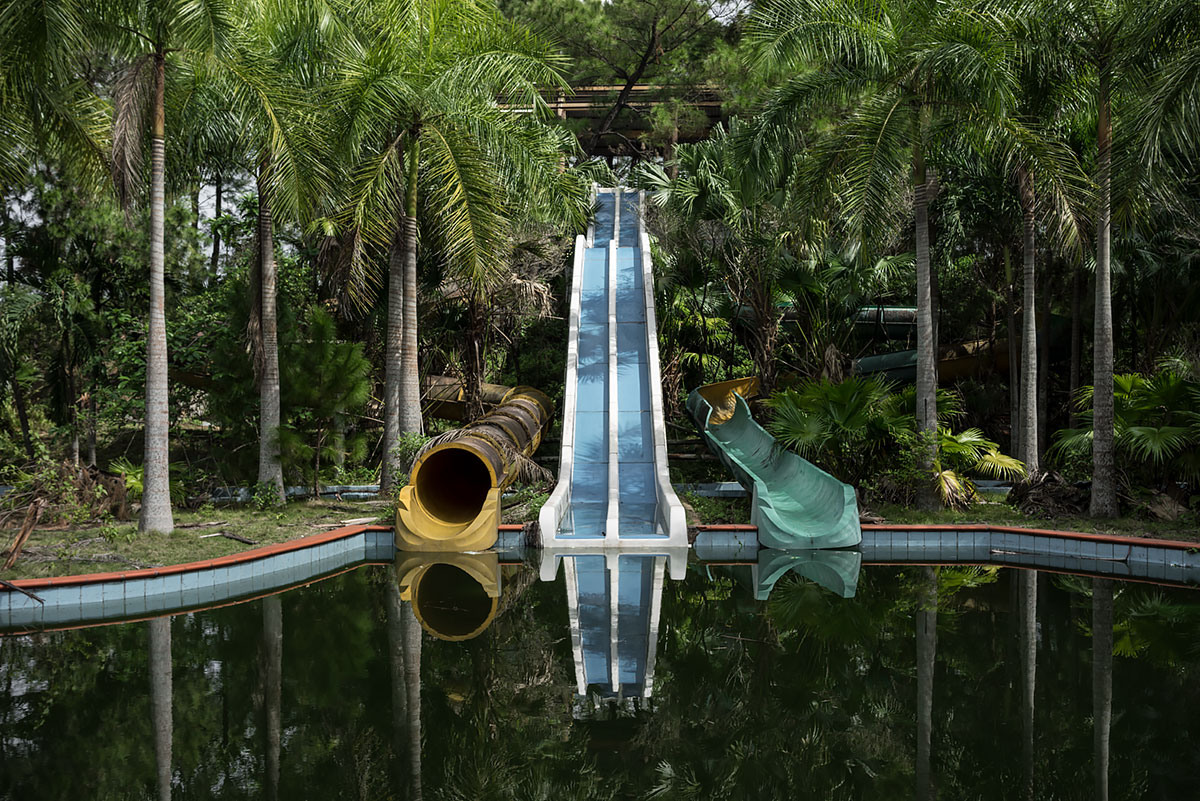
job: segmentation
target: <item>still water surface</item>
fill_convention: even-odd
[[[562,569],[555,582],[539,582],[536,567],[517,564],[502,567],[503,590],[492,623],[471,640],[445,641],[425,634],[396,586],[396,570],[377,564],[271,598],[154,621],[0,638],[0,799],[230,798],[467,799],[717,798],[722,799],[1091,798],[1120,798],[1195,799],[1200,758],[1200,592],[1000,568],[865,567],[850,600],[793,573],[777,581],[766,601],[756,600],[749,567],[692,566],[683,581],[663,581],[653,617],[634,607],[623,592],[610,608],[621,619],[617,687],[579,665],[606,624],[604,609],[568,595]]]

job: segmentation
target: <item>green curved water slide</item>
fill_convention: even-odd
[[[757,379],[742,379],[708,385],[692,391],[688,397],[687,409],[708,446],[752,495],[751,523],[757,526],[759,541],[763,547],[780,549],[835,548],[854,546],[862,541],[855,490],[799,456],[782,448],[771,435],[754,420],[746,399],[757,393]]]

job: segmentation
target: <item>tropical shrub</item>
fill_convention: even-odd
[[[1025,476],[1024,464],[1005,454],[976,427],[955,433],[947,422],[962,415],[961,400],[954,392],[939,388],[937,402],[939,415],[938,458],[931,468],[924,467],[924,456],[930,450],[918,431],[914,412],[914,389],[910,387],[894,391],[881,378],[855,376],[836,383],[824,380],[806,380],[796,387],[775,393],[766,402],[775,415],[766,427],[781,443],[844,481],[888,495],[890,500],[911,501],[921,481],[932,480],[944,504],[955,507],[966,503],[976,494],[970,475],[1014,480]]]
[[[1134,374],[1114,375],[1114,435],[1119,464],[1123,465],[1126,482],[1163,489],[1173,483],[1184,483],[1195,494],[1200,478],[1200,383],[1171,369],[1166,369],[1151,377]],[[1090,455],[1093,435],[1092,421],[1093,387],[1081,388],[1076,398],[1078,427],[1057,431],[1050,455],[1062,458]]]

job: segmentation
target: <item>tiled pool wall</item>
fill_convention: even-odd
[[[1130,578],[1181,584],[1200,584],[1200,542],[1196,547],[1157,544],[1151,540],[1083,535],[1073,535],[1007,530],[932,530],[864,528],[861,548],[864,562],[967,563],[993,563],[1013,566],[1098,574],[1120,578]]]
[[[42,603],[16,590],[0,591],[0,632],[16,632],[123,619],[145,617],[216,605],[285,588],[368,561],[392,561],[395,556],[392,530],[360,527],[344,536],[320,537],[325,540],[277,551],[256,557],[249,551],[245,560],[213,560],[209,565],[186,570],[173,569],[134,571],[124,574],[105,574],[103,578],[83,576],[77,582],[61,583],[19,582],[22,586],[42,599]]]
[[[40,597],[42,602],[12,589],[0,589],[0,633],[16,633],[154,616],[219,605],[284,589],[368,562],[392,562],[396,556],[391,528],[358,526],[198,564],[114,574],[20,581],[16,583]],[[1165,544],[1128,538],[981,527],[954,529],[864,527],[860,549],[863,564],[991,564],[1062,571],[1183,585],[1200,585],[1200,547],[1184,543]],[[757,534],[749,526],[702,529],[693,545],[693,556],[703,562],[753,562],[758,551]],[[520,527],[504,526],[496,546],[503,561],[521,560],[526,551]]]

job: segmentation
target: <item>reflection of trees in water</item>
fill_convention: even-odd
[[[765,607],[727,577],[696,575],[665,585],[654,700],[642,713],[610,723],[572,719],[573,675],[563,585],[519,580],[519,567],[506,567],[504,613],[476,640],[460,643],[423,640],[420,701],[422,791],[426,798],[642,797],[657,785],[671,798],[701,787],[704,797],[907,798],[916,783],[919,679],[913,631],[919,596],[930,588],[920,568],[865,570],[854,602],[846,602],[800,579],[782,579]],[[150,678],[170,676],[173,782],[176,796],[205,796],[223,786],[231,797],[268,795],[268,778],[279,764],[279,797],[414,797],[404,787],[414,762],[408,739],[392,744],[393,732],[413,729],[399,617],[389,612],[387,570],[371,568],[280,597],[277,616],[265,601],[175,618],[170,624],[172,672],[150,670],[159,647],[146,623],[0,639],[0,798],[155,798],[161,775],[155,761],[152,695],[164,696]],[[1092,654],[1104,652],[1104,621],[1093,622],[1093,608],[1104,604],[1088,580],[1049,578],[1034,595],[1016,571],[993,572],[941,568],[938,573],[935,679],[930,697],[930,774],[940,797],[1007,799],[1018,795],[1030,767],[1023,754],[1035,718],[1038,797],[1094,798],[1092,719]],[[1108,708],[1111,797],[1189,798],[1200,766],[1200,723],[1191,711],[1200,707],[1200,596],[1114,583],[1112,589]],[[282,761],[275,757],[265,709],[274,705],[272,685],[277,685]],[[280,643],[277,675],[271,667],[272,642]],[[1036,678],[1036,710],[1025,708]]]
[[[162,801],[168,801],[171,797],[173,714],[171,620],[168,616],[151,620],[148,624],[149,636],[148,654],[150,683],[151,715],[156,772],[157,797]]]
[[[1112,709],[1113,601],[1112,581],[1104,579],[1094,579],[1092,583],[1092,639],[1093,643],[1092,666],[1092,680],[1095,794],[1096,801],[1106,801],[1109,797],[1109,762]]]
[[[263,599],[262,606],[263,622],[262,645],[263,656],[265,740],[265,764],[267,796],[268,801],[275,801],[279,796],[281,737],[281,714],[283,635],[282,599],[277,594]]]
[[[916,635],[917,685],[917,747],[916,766],[917,798],[921,801],[934,798],[935,793],[931,775],[931,751],[934,674],[937,643],[938,580],[936,568],[926,567],[921,569],[918,587],[917,607],[915,611]]]
[[[407,786],[409,798],[418,801],[422,798],[422,746],[421,677],[422,631],[409,602],[401,600],[399,587],[394,580],[385,587],[389,662],[391,681],[393,742],[398,766],[402,754],[406,756],[407,771],[394,771],[396,787]]]
[[[1022,658],[1020,662],[1022,673],[1022,759],[1024,770],[1024,790],[1026,799],[1033,800],[1035,788],[1035,709],[1037,642],[1037,592],[1038,572],[1034,570],[1018,571],[1016,580],[1018,587],[1018,612]]]

